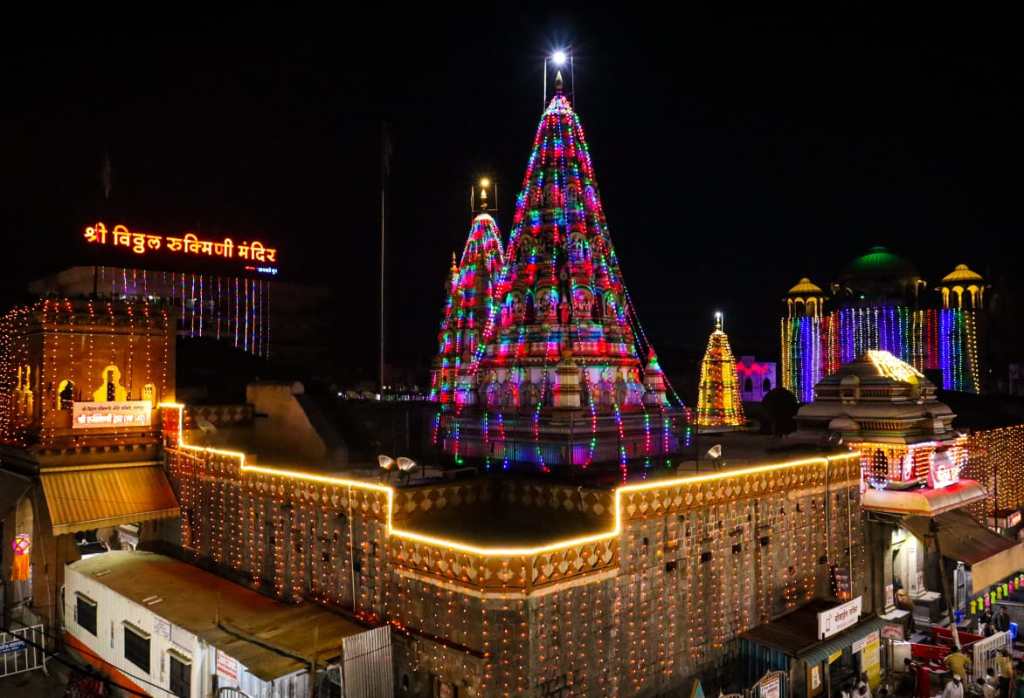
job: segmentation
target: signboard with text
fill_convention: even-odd
[[[227,263],[257,273],[274,275],[278,273],[278,249],[266,246],[258,240],[233,240],[230,236],[219,240],[205,239],[193,232],[188,232],[175,236],[137,230],[122,224],[114,224],[109,227],[103,221],[84,227],[83,238],[88,247],[105,248],[111,253],[121,253],[133,257],[159,258]]]
[[[237,660],[217,649],[216,654],[216,672],[219,677],[234,682],[238,682],[239,664]]]
[[[152,403],[146,400],[135,401],[83,402],[75,401],[72,405],[72,429],[104,429],[126,427],[146,427],[151,425],[152,409]]]
[[[818,622],[818,639],[824,639],[854,625],[860,617],[862,609],[862,597],[859,596],[850,601],[817,614]]]

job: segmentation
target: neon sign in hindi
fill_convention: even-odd
[[[230,237],[220,241],[200,240],[194,233],[187,233],[180,237],[175,237],[132,231],[126,226],[118,224],[109,229],[102,221],[84,228],[84,237],[88,243],[118,247],[124,247],[139,255],[164,248],[172,253],[199,256],[219,257],[227,259],[236,258],[252,262],[277,263],[277,249],[266,247],[258,240],[234,243]]]

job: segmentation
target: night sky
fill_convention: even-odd
[[[576,104],[588,138],[614,244],[640,316],[671,374],[671,359],[700,358],[716,309],[723,310],[735,353],[776,354],[780,297],[803,274],[824,286],[848,261],[876,243],[909,257],[930,283],[965,261],[1011,297],[1020,284],[1021,89],[1017,43],[994,35],[998,17],[975,29],[961,19],[944,26],[844,16],[806,27],[773,18],[625,17],[598,13],[494,16],[472,12],[441,19],[395,11],[390,18],[337,23],[308,17],[305,26],[256,32],[229,25],[194,33],[135,31],[103,39],[92,33],[13,37],[0,49],[6,68],[0,127],[2,227],[7,253],[0,289],[6,306],[29,279],[75,263],[81,226],[99,217],[170,235],[194,227],[209,235],[260,236],[280,248],[282,274],[287,280],[329,285],[337,292],[338,359],[375,375],[381,121],[388,121],[394,139],[387,260],[390,361],[424,370],[433,356],[449,254],[461,250],[469,227],[468,186],[484,173],[499,181],[501,210],[496,216],[505,236],[541,109],[541,60],[555,45],[569,46],[576,60]],[[100,174],[105,151],[113,164],[112,197],[104,202]]]

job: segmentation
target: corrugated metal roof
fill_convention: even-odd
[[[161,597],[159,602],[147,607],[149,611],[198,636],[214,647],[242,663],[254,675],[267,682],[306,667],[302,661],[280,654],[238,635],[233,629],[243,630],[245,635],[269,642],[301,657],[316,658],[321,664],[340,655],[340,639],[365,632],[366,628],[338,614],[311,603],[296,606],[277,601],[194,566],[166,556],[145,552],[114,551],[90,557],[71,564],[71,569],[88,577],[136,603],[154,596]]]
[[[123,524],[174,517],[180,514],[178,503],[161,465],[146,463],[91,466],[42,470],[40,476],[55,535]]]
[[[834,636],[821,641],[818,645],[797,657],[812,666],[823,661],[836,651],[843,649],[864,638],[873,632],[877,631],[890,623],[881,618],[876,617],[862,622],[852,628]]]
[[[827,657],[838,649],[844,648],[886,625],[887,621],[878,617],[863,618],[856,625],[822,641],[817,638],[817,613],[838,605],[834,601],[813,600],[807,604],[771,622],[757,626],[739,636],[750,642],[780,651],[788,656],[811,663],[815,663]]]

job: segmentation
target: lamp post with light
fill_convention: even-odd
[[[573,91],[573,105],[575,106],[575,100],[574,61],[573,56],[569,54],[563,49],[558,49],[544,59],[542,111],[547,108],[547,87],[548,65],[549,61],[557,68],[561,68],[568,64],[569,68],[569,76]]]
[[[497,211],[497,182],[485,176],[480,179],[477,185],[471,186],[471,211],[474,213],[488,213]]]

